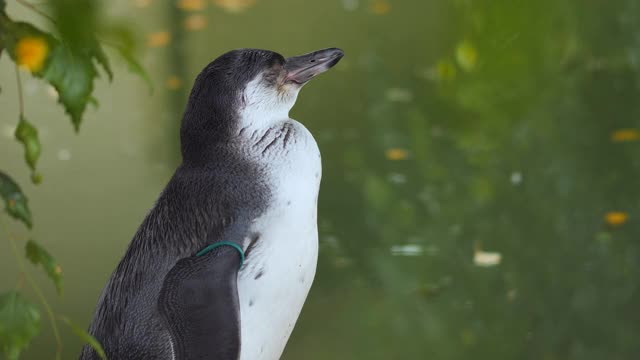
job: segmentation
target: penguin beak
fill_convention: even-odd
[[[287,73],[285,78],[285,82],[293,82],[301,86],[317,75],[326,71],[338,63],[340,59],[344,56],[344,52],[340,49],[336,48],[328,48],[299,56],[287,58],[284,67]]]

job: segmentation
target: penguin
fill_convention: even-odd
[[[182,162],[143,221],[100,295],[88,332],[100,342],[109,360],[128,359],[188,360],[196,359],[237,360],[274,360],[280,358],[302,308],[315,275],[318,254],[317,203],[321,174],[321,155],[312,134],[299,122],[288,117],[300,90],[310,79],[334,66],[345,55],[341,49],[330,48],[299,56],[286,58],[276,52],[254,49],[240,49],[225,53],[207,65],[196,78],[183,115],[180,132]],[[81,360],[100,359],[95,350],[85,344],[80,355]]]

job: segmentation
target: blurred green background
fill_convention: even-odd
[[[296,359],[640,359],[640,109],[640,3],[636,0],[316,0],[212,0],[194,1],[111,0],[102,2],[103,16],[130,26],[141,45],[139,57],[155,83],[155,92],[115,60],[115,81],[98,80],[95,95],[101,105],[88,111],[77,136],[46,83],[23,75],[26,113],[40,131],[44,151],[38,167],[45,179],[41,186],[30,185],[21,147],[11,138],[19,116],[13,65],[5,55],[0,61],[0,164],[19,181],[28,195],[36,223],[32,234],[59,259],[65,278],[65,296],[59,299],[45,277],[34,271],[56,310],[87,327],[101,290],[143,218],[179,163],[178,127],[193,77],[211,60],[234,47],[266,48],[291,56],[326,47],[341,47],[347,55],[337,67],[305,86],[291,115],[312,130],[322,152],[324,166],[319,205],[320,258],[316,280],[282,359]],[[6,240],[0,243],[0,289],[14,288],[19,271]],[[43,317],[43,332],[23,355],[22,359],[53,359],[56,343]],[[81,343],[63,327],[64,359],[77,358]],[[9,13],[38,24],[47,22],[9,0]],[[13,231],[28,237],[27,231],[13,221]]]

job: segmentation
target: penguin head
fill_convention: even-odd
[[[330,48],[299,56],[284,59],[281,55],[270,52],[271,56],[276,61],[257,64],[256,74],[245,87],[242,93],[242,99],[241,119],[244,125],[268,125],[263,122],[286,119],[297,98],[298,92],[310,79],[334,66],[343,57],[343,53],[340,49]]]
[[[268,127],[275,122],[288,118],[288,114],[295,102],[299,91],[310,79],[334,66],[344,55],[343,51],[334,47],[299,56],[285,58],[276,52],[254,49],[240,49],[227,52],[206,66],[196,79],[184,115],[181,130],[181,138],[183,158],[193,157],[198,158],[213,144],[229,139],[242,128],[251,127]]]

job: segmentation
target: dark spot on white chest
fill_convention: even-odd
[[[257,280],[264,275],[264,268],[263,268],[259,270],[255,276],[254,279]]]
[[[261,235],[259,232],[255,232],[251,234],[250,234],[249,238],[250,242],[249,245],[245,251],[245,258],[249,258],[250,255],[257,245]]]

